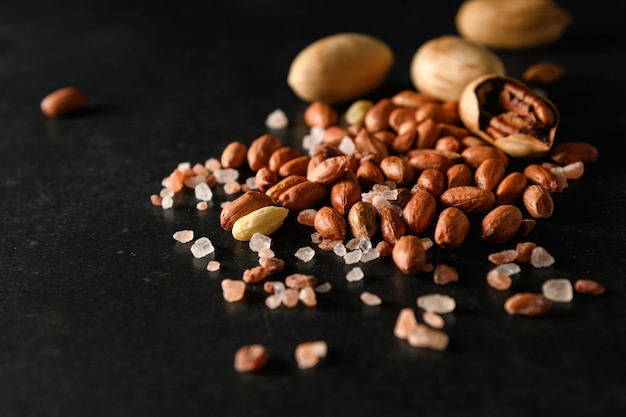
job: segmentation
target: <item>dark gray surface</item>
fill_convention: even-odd
[[[572,303],[557,306],[548,316],[532,319],[507,316],[501,306],[508,293],[496,293],[485,285],[486,255],[496,249],[476,242],[452,253],[435,252],[434,256],[459,268],[461,281],[443,288],[433,285],[429,275],[403,276],[384,258],[365,266],[365,281],[349,285],[342,276],[348,270],[328,253],[305,267],[292,256],[296,248],[307,243],[309,231],[291,220],[274,236],[274,251],[288,261],[287,271],[304,270],[335,286],[314,308],[266,310],[261,291],[251,291],[246,302],[229,305],[222,300],[219,279],[240,274],[256,257],[217,226],[217,205],[205,213],[196,213],[191,199],[169,213],[150,206],[149,195],[159,191],[161,179],[182,161],[203,162],[236,138],[248,143],[265,131],[264,117],[277,107],[286,111],[294,126],[282,136],[285,143],[298,146],[304,132],[301,117],[305,106],[285,84],[289,63],[300,49],[322,36],[345,31],[369,33],[389,43],[397,58],[385,84],[371,98],[384,97],[411,86],[408,69],[413,52],[426,40],[455,31],[453,20],[459,2],[314,2],[288,6],[272,2],[231,2],[218,8],[206,2],[3,1],[0,12],[0,416],[58,416],[271,415],[412,415],[435,416],[622,415],[626,411],[624,355],[626,336],[622,253],[626,236],[622,138],[626,130],[625,39],[622,19],[608,1],[566,3],[575,20],[559,44],[538,50],[500,53],[510,75],[519,76],[530,63],[548,59],[565,67],[566,77],[548,93],[562,112],[557,141],[586,140],[600,148],[600,160],[556,199],[555,216],[539,223],[531,238],[555,256],[555,266],[539,270],[524,268],[511,291],[536,290],[547,277],[595,278],[608,288],[600,298],[576,296]],[[414,305],[416,295],[436,291],[455,296],[459,308],[446,318],[451,341],[445,353],[412,348],[391,333],[399,308]],[[48,121],[39,111],[39,102],[48,92],[71,83],[89,94],[89,108],[74,117]],[[170,235],[183,227],[214,239],[223,270],[213,275]],[[239,346],[253,342],[265,343],[272,359],[261,374],[241,375],[232,370],[233,354]],[[329,342],[329,356],[317,370],[298,371],[292,353],[298,342],[320,338]],[[368,308],[357,297],[365,289],[378,293],[384,300],[382,307]]]

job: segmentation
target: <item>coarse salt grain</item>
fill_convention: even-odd
[[[340,257],[346,256],[347,250],[345,246],[342,242],[338,242],[333,248],[333,250],[334,254]]]
[[[169,197],[172,198],[175,194],[173,191],[166,188],[163,188],[160,192],[159,196],[163,198]]]
[[[225,193],[229,195],[235,194],[240,192],[242,189],[241,184],[237,181],[230,181],[226,183],[225,183],[223,187]]]
[[[376,294],[372,293],[368,291],[363,291],[360,295],[360,299],[365,305],[370,306],[377,306],[383,303],[381,297]]]
[[[308,286],[299,290],[299,300],[305,305],[309,307],[313,307],[317,305],[317,300],[316,293],[313,287],[309,286]]]
[[[360,260],[362,263],[366,263],[371,261],[380,257],[380,252],[379,252],[375,249],[370,249],[368,250],[363,252]]]
[[[213,198],[213,193],[211,189],[208,184],[203,182],[199,184],[194,188],[194,192],[195,196],[198,200],[209,201]]]
[[[361,259],[363,252],[361,249],[357,249],[347,252],[343,257],[345,264],[349,265],[352,264],[358,263]]]
[[[252,372],[260,370],[266,366],[268,359],[267,351],[263,345],[257,344],[243,346],[237,350],[235,354],[234,365],[235,370],[242,373],[247,372]]]
[[[258,190],[258,187],[256,183],[256,178],[254,177],[247,177],[245,181],[245,185],[248,189],[257,190]]]
[[[531,254],[530,263],[536,268],[548,267],[554,264],[555,260],[546,249],[540,246],[536,246],[533,250]]]
[[[219,271],[221,267],[221,263],[218,261],[212,260],[208,262],[207,267],[207,271],[214,272],[215,272]]]
[[[294,354],[298,368],[303,370],[312,368],[318,365],[320,361],[320,359],[326,357],[328,348],[326,342],[319,340],[321,341],[306,342],[300,343],[296,348]]]
[[[487,272],[486,276],[486,280],[489,286],[495,289],[500,291],[507,290],[511,287],[512,281],[509,275],[503,272],[497,268],[494,268]]]
[[[314,226],[314,219],[317,212],[317,210],[310,208],[312,209],[306,209],[299,211],[297,217],[297,222],[300,224],[308,226]]]
[[[301,247],[296,251],[294,256],[304,262],[308,262],[312,260],[315,255],[315,250],[310,247]]]
[[[210,172],[214,172],[220,169],[221,169],[221,162],[216,158],[210,158],[206,160],[204,165],[206,169]]]
[[[311,237],[311,239],[312,243],[317,244],[321,243],[324,239],[324,237],[318,232],[313,232],[310,237]]]
[[[173,236],[174,239],[181,243],[185,243],[189,242],[194,239],[194,234],[193,230],[179,230],[174,233]]]
[[[244,281],[226,278],[221,281],[221,286],[224,300],[228,302],[236,302],[241,300],[244,298],[246,285]]]
[[[439,264],[434,268],[433,279],[433,283],[440,285],[445,285],[452,282],[457,282],[459,279],[459,275],[456,269],[448,265],[444,264]]]
[[[545,281],[542,285],[542,292],[545,297],[550,300],[554,302],[561,302],[566,303],[572,301],[573,297],[573,288],[572,284],[569,279],[563,278],[553,278]]]
[[[273,250],[268,247],[266,248],[262,248],[258,253],[259,258],[264,258],[266,259],[275,257],[275,254]]]
[[[442,316],[432,311],[427,311],[423,312],[422,317],[423,321],[428,325],[433,328],[440,329],[444,327],[445,323],[445,322]]]
[[[332,288],[332,284],[328,283],[330,282],[325,282],[320,284],[315,287],[315,292],[320,293],[328,293]]]
[[[352,282],[360,281],[364,277],[364,273],[362,269],[358,266],[353,268],[349,271],[348,272],[345,277],[347,281]]]
[[[204,211],[208,209],[208,203],[205,201],[201,201],[196,204],[196,209],[200,211]]]
[[[224,184],[235,181],[239,178],[239,170],[232,168],[221,168],[214,171],[215,178],[217,183]]]
[[[162,197],[161,197],[158,195],[154,194],[150,196],[151,203],[155,206],[161,206],[162,202]]]
[[[282,305],[282,295],[276,294],[272,294],[265,298],[265,305],[270,309],[275,309]]]
[[[254,232],[249,242],[249,248],[254,252],[259,252],[264,249],[270,248],[272,241],[270,237],[258,232]]]
[[[516,249],[507,249],[509,250],[504,250],[497,252],[492,253],[488,255],[488,260],[492,263],[499,265],[505,263],[511,263],[517,259],[518,253]]]
[[[409,334],[417,327],[418,323],[416,318],[415,313],[412,308],[406,307],[401,309],[396,319],[394,327],[393,332],[396,337],[400,339],[407,339]]]
[[[173,198],[168,196],[163,198],[161,203],[161,207],[164,209],[169,209],[173,207]]]
[[[191,163],[189,162],[180,162],[177,167],[178,170],[182,172],[186,171],[191,169]]]
[[[299,291],[295,289],[291,288],[287,288],[284,293],[282,301],[285,306],[289,308],[293,308],[294,307],[298,304],[299,300]]]
[[[432,311],[436,313],[443,314],[453,312],[456,306],[456,301],[450,296],[443,294],[438,294],[430,294],[424,295],[417,297],[417,306],[426,311]]]
[[[267,128],[272,129],[283,129],[287,127],[289,123],[288,118],[285,113],[282,109],[275,109],[266,117],[265,124]]]
[[[571,163],[564,166],[563,171],[567,179],[577,179],[581,177],[584,173],[584,163],[581,161],[576,161]]]
[[[194,257],[201,258],[213,253],[215,249],[212,243],[209,238],[205,237],[201,237],[194,242],[190,249]]]
[[[354,154],[356,150],[356,146],[353,140],[348,136],[344,136],[341,140],[338,146],[340,151],[346,156],[350,156]]]
[[[446,349],[449,342],[449,336],[441,330],[434,329],[422,324],[418,324],[414,330],[410,332],[407,338],[408,343],[412,346],[426,348],[441,351]]]

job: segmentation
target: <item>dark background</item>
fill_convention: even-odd
[[[323,36],[350,30],[377,36],[393,49],[396,61],[383,86],[366,98],[377,99],[411,87],[408,64],[419,45],[432,38],[455,33],[454,16],[461,1],[311,2],[243,1],[217,2],[91,1],[2,1],[0,11],[0,416],[19,416],[312,415],[526,416],[530,415],[615,416],[626,413],[626,342],[623,253],[626,231],[622,143],[626,129],[626,40],[622,16],[609,0],[564,2],[574,21],[558,44],[529,51],[498,52],[511,76],[519,77],[529,64],[546,59],[563,66],[567,75],[547,91],[562,113],[556,141],[587,141],[599,147],[600,159],[555,199],[555,215],[538,224],[530,239],[545,247],[557,260],[553,267],[535,270],[525,266],[509,292],[497,293],[484,284],[488,253],[514,245],[487,246],[475,241],[452,253],[433,252],[434,261],[450,263],[460,271],[459,283],[435,287],[429,274],[401,275],[386,258],[364,265],[365,280],[350,285],[343,277],[348,268],[329,253],[304,266],[292,256],[296,248],[309,243],[309,230],[290,221],[274,235],[273,250],[288,262],[287,271],[302,270],[334,285],[332,293],[320,296],[317,308],[266,309],[261,291],[249,291],[246,301],[234,304],[223,302],[219,282],[254,264],[257,256],[218,227],[219,195],[210,211],[197,213],[190,198],[168,212],[151,206],[149,197],[179,162],[202,163],[234,139],[248,143],[265,132],[264,118],[275,108],[284,109],[292,123],[281,139],[296,147],[305,132],[301,116],[306,106],[285,84],[290,62],[303,47]],[[457,311],[444,317],[451,344],[444,353],[412,348],[391,333],[399,308],[414,306],[416,295],[439,291],[456,297]],[[509,317],[501,306],[507,296],[518,291],[539,291],[543,280],[554,277],[597,279],[608,289],[602,297],[579,296],[540,318]],[[89,95],[88,108],[73,117],[50,120],[41,114],[38,104],[47,93],[67,85],[76,85]],[[213,275],[183,246],[171,239],[174,231],[188,228],[213,240],[223,271]],[[271,360],[260,374],[239,374],[232,369],[235,349],[252,342],[266,344]],[[298,371],[292,353],[299,342],[324,338],[330,347],[328,357],[317,369]],[[366,289],[383,297],[382,307],[364,307],[357,296]]]

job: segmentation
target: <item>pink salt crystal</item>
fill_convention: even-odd
[[[488,255],[488,260],[494,264],[499,265],[505,263],[509,263],[514,261],[518,258],[518,253],[516,249],[507,249],[509,250],[504,250],[497,252],[492,253]]]
[[[300,224],[313,227],[314,223],[314,219],[317,211],[314,209],[305,209],[301,211],[300,211],[297,216],[297,222]]]
[[[221,164],[218,158],[210,158],[205,161],[205,168],[210,172],[214,172],[220,169],[221,169]]]
[[[440,285],[445,285],[451,282],[456,282],[459,280],[459,276],[457,270],[449,265],[443,264],[439,264],[434,268],[433,279],[434,283]]]
[[[215,272],[219,271],[221,267],[221,263],[218,261],[212,260],[208,262],[207,266],[207,270],[211,272]]]
[[[353,268],[345,275],[347,281],[352,282],[360,281],[364,277],[364,273],[360,267],[357,266]]]
[[[382,303],[382,299],[377,295],[368,291],[363,291],[360,295],[360,299],[365,305],[370,306],[377,306],[381,304]]]
[[[407,339],[408,335],[417,327],[418,323],[413,308],[406,307],[401,309],[398,315],[395,323],[393,332],[396,337],[402,339]]]
[[[315,255],[315,250],[309,247],[301,247],[299,248],[298,248],[294,255],[297,258],[303,261],[304,262],[308,262],[312,260]]]
[[[150,197],[151,203],[155,206],[161,206],[162,202],[162,197],[158,196],[160,195],[152,194]]]
[[[606,290],[604,286],[600,283],[594,280],[581,278],[574,281],[574,290],[579,293],[589,295],[593,295],[595,296],[604,294]]]
[[[177,170],[181,172],[183,172],[191,169],[191,165],[190,162],[180,162],[177,167]]]
[[[208,209],[208,203],[205,201],[201,201],[196,204],[196,209],[200,211],[204,211]]]
[[[443,294],[438,294],[429,294],[418,296],[416,301],[418,307],[424,310],[429,311],[433,311],[440,314],[443,314],[451,312],[455,309],[456,303],[454,299],[450,296]]]
[[[440,330],[434,329],[422,324],[418,324],[415,329],[410,332],[407,338],[410,345],[414,347],[421,347],[441,351],[445,350],[447,348],[449,341],[449,336]]]
[[[545,248],[538,246],[533,249],[531,254],[530,263],[536,268],[548,267],[554,264],[555,260],[554,259]]]
[[[291,288],[287,288],[284,292],[283,301],[282,299],[283,304],[289,308],[293,308],[294,307],[298,304],[299,298],[299,291],[295,289]]]
[[[328,251],[333,251],[335,247],[338,243],[342,243],[342,241],[341,240],[327,239],[323,239],[318,245],[318,246],[321,250]]]
[[[289,288],[293,288],[298,290],[302,289],[306,287],[312,287],[316,284],[316,280],[315,276],[307,274],[299,273],[292,273],[285,278],[285,286]]]
[[[242,373],[247,372],[253,372],[264,368],[268,360],[267,352],[264,346],[259,344],[248,345],[243,346],[237,350],[235,354],[234,365],[235,370]]]
[[[443,320],[442,316],[437,313],[430,311],[425,311],[422,316],[423,319],[426,324],[433,328],[440,329],[444,327],[445,323],[444,318]]]
[[[315,244],[321,244],[325,239],[319,232],[315,232],[311,234],[311,242]]]
[[[286,115],[282,109],[275,109],[266,117],[265,124],[268,129],[283,129],[287,127],[289,122]]]
[[[305,305],[309,307],[313,307],[317,305],[317,300],[316,293],[313,287],[309,286],[308,286],[299,290],[299,300]]]
[[[259,265],[248,269],[244,270],[242,280],[246,283],[254,283],[262,281],[267,275],[267,271],[264,267]]]
[[[260,257],[258,263],[266,269],[268,275],[274,274],[280,272],[284,269],[285,264],[284,260],[274,257]]]
[[[235,181],[231,181],[224,184],[224,192],[229,195],[235,194],[241,191],[241,185],[239,182]]]
[[[275,254],[273,250],[269,248],[262,248],[258,253],[259,258],[274,258],[275,256]]]
[[[282,298],[282,294],[272,294],[265,298],[265,304],[268,308],[273,310],[274,309],[278,308],[282,303],[283,299]]]
[[[221,286],[224,300],[228,302],[236,302],[242,300],[244,296],[246,286],[245,282],[228,278],[222,279]]]
[[[193,230],[179,230],[174,233],[173,236],[174,239],[181,243],[185,243],[189,242],[194,239],[194,234]]]
[[[294,354],[298,368],[303,370],[312,368],[318,365],[321,358],[324,358],[327,354],[327,346],[326,342],[319,340],[321,341],[307,342],[300,343],[296,348]]]
[[[511,278],[507,274],[496,268],[489,270],[486,276],[486,280],[489,286],[497,290],[507,290],[511,287],[512,283]]]
[[[209,174],[208,170],[201,164],[200,163],[196,163],[192,168],[193,172],[197,175],[207,177]]]
[[[200,175],[197,175],[186,178],[184,181],[184,185],[189,188],[194,189],[198,184],[202,183],[206,183],[206,176]]]
[[[176,194],[172,191],[167,189],[168,188],[163,188],[160,192],[159,196],[163,198],[170,197],[172,197]]]

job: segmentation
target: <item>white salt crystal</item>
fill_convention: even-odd
[[[547,267],[552,265],[555,261],[553,257],[548,253],[546,249],[540,246],[537,246],[532,250],[530,262],[535,268]]]
[[[215,249],[211,241],[206,237],[202,237],[197,239],[191,247],[191,251],[194,257],[201,258],[206,256],[215,251]]]
[[[343,256],[345,264],[354,264],[360,261],[363,251],[359,249],[355,249],[357,250],[350,251]]]
[[[354,154],[356,149],[356,146],[352,138],[348,137],[349,136],[344,136],[341,140],[339,144],[339,149],[344,155],[349,156]]]
[[[366,237],[360,237],[358,240],[358,248],[362,250],[364,252],[369,250],[372,249],[372,244],[370,239]]]
[[[574,293],[572,284],[569,279],[563,278],[553,278],[545,281],[542,286],[542,292],[545,297],[550,300],[556,302],[568,302],[572,301]]]
[[[392,189],[390,190],[386,190],[382,192],[382,197],[388,200],[397,200],[398,194],[398,190],[396,189]]]
[[[376,294],[366,291],[365,291],[360,294],[360,298],[362,302],[366,305],[371,306],[376,306],[381,305],[382,301],[381,297]]]
[[[311,235],[311,239],[312,243],[318,244],[322,242],[324,239],[324,237],[318,232],[313,232]]]
[[[205,201],[209,201],[212,199],[213,195],[212,191],[208,184],[204,182],[199,184],[194,188],[195,197],[199,200]]]
[[[218,261],[212,260],[208,262],[207,267],[207,271],[214,272],[219,271],[221,267],[221,263]]]
[[[347,281],[351,282],[355,282],[360,280],[364,278],[364,274],[361,268],[357,266],[357,267],[352,268],[345,276]]]
[[[191,163],[189,162],[182,162],[178,164],[177,169],[182,172],[191,169]]]
[[[168,197],[173,198],[174,194],[175,195],[174,191],[171,190],[166,188],[163,188],[160,192],[160,197],[164,198]]]
[[[173,198],[169,196],[163,198],[162,201],[161,205],[163,209],[169,209],[173,207]]]
[[[441,314],[448,313],[454,311],[456,304],[454,298],[444,294],[428,294],[417,297],[417,306],[421,308],[426,311],[432,311],[436,313]]]
[[[259,258],[271,258],[275,257],[275,254],[273,250],[268,247],[269,248],[262,248],[258,253]]]
[[[214,171],[215,178],[217,183],[224,184],[237,180],[239,176],[239,170],[232,168],[221,168]]]
[[[270,237],[260,233],[255,232],[252,236],[249,242],[249,248],[254,252],[259,252],[264,249],[272,247],[271,246],[272,239]]]
[[[285,285],[283,282],[277,281],[273,283],[273,293],[280,296],[282,298],[283,294],[284,296],[285,289]]]
[[[332,288],[332,286],[329,282],[325,282],[325,283],[320,284],[315,287],[315,291],[318,293],[325,293],[329,292]]]
[[[282,109],[276,109],[270,113],[265,120],[265,124],[267,128],[272,129],[285,129],[288,125],[288,119],[286,115]]]
[[[518,273],[521,271],[521,267],[517,264],[513,263],[503,263],[494,268],[495,269],[503,273],[508,276],[510,276]]]
[[[282,295],[279,295],[275,293],[270,295],[265,299],[265,304],[268,308],[273,310],[274,309],[278,308],[282,303],[283,299]]]
[[[351,238],[345,245],[347,250],[354,250],[359,248],[359,239],[357,238]]]
[[[181,243],[185,243],[189,242],[194,239],[194,234],[193,230],[179,230],[174,233],[173,236],[174,239]]]
[[[315,250],[310,247],[300,247],[295,253],[295,257],[305,262],[309,262],[314,256],[315,254]]]
[[[333,248],[333,250],[334,254],[340,257],[346,256],[347,250],[344,244],[342,243],[337,243]]]
[[[381,212],[383,209],[391,206],[391,203],[386,198],[381,195],[376,195],[371,199],[371,204],[374,205],[378,212]]]
[[[379,250],[373,249],[369,249],[371,250],[364,251],[361,257],[361,261],[362,263],[366,263],[371,261],[380,257],[380,252],[377,251]]]
[[[205,167],[208,171],[212,172],[216,171],[221,168],[221,163],[219,159],[213,157],[208,159],[205,162]]]

